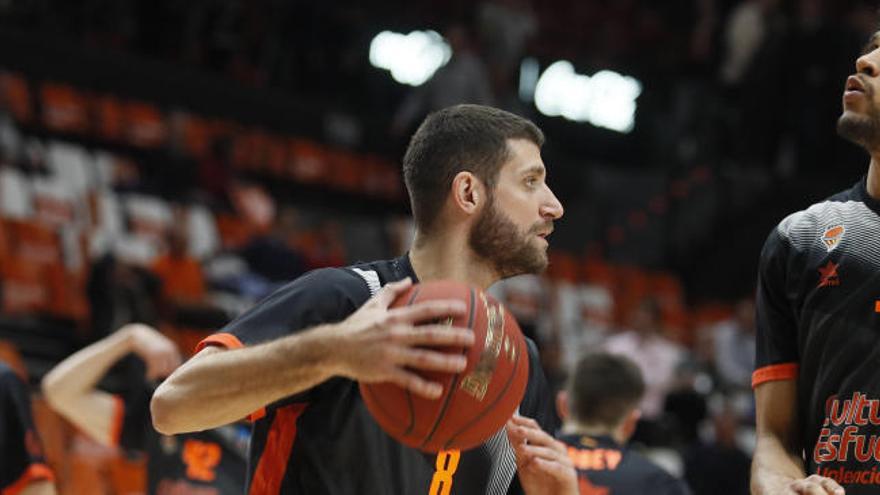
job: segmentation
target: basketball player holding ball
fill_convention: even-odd
[[[429,323],[462,315],[466,305],[456,300],[432,300],[389,310],[389,305],[416,282],[451,279],[484,289],[500,279],[524,273],[538,273],[547,266],[547,239],[564,209],[545,182],[546,171],[539,152],[544,136],[532,122],[496,108],[463,104],[428,115],[411,140],[402,164],[417,231],[410,251],[401,258],[310,272],[289,284],[203,342],[196,356],[173,373],[157,390],[151,403],[154,425],[161,433],[172,434],[212,428],[249,416],[254,422],[248,477],[250,494],[451,494],[577,494],[576,475],[564,447],[547,434],[558,427],[551,392],[542,373],[534,343],[528,342],[529,378],[519,415],[483,444],[474,449],[427,454],[392,440],[370,416],[358,391],[358,383],[392,382],[416,395],[431,399],[443,395],[442,385],[424,379],[418,372],[460,373],[467,366],[465,357],[441,349],[471,346],[474,339],[472,330]]]

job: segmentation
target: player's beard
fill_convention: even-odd
[[[865,84],[865,97],[868,103],[868,109],[866,114],[857,114],[853,112],[844,112],[838,120],[837,125],[837,131],[840,136],[868,150],[873,150],[880,149],[880,112],[874,100],[874,90],[872,86]]]
[[[534,274],[542,272],[548,266],[548,259],[545,247],[537,244],[534,238],[545,224],[537,223],[524,233],[501,211],[497,208],[494,199],[490,198],[489,204],[483,209],[469,233],[468,243],[471,248],[478,256],[490,263],[502,279],[522,274]]]

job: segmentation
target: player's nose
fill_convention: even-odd
[[[564,209],[561,203],[549,187],[546,187],[547,196],[542,204],[540,213],[542,218],[554,220],[561,218],[564,213]]]
[[[856,60],[856,69],[858,73],[866,75],[870,77],[876,77],[880,74],[880,70],[878,70],[878,57],[880,57],[880,50],[875,50],[861,56]]]

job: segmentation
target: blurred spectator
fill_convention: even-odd
[[[230,156],[230,143],[228,139],[218,138],[213,141],[207,154],[198,163],[198,180],[199,190],[205,194],[211,205],[221,208],[228,208],[231,202],[230,195],[230,189],[232,185],[233,173],[229,160]]]
[[[521,60],[527,41],[538,32],[538,21],[532,9],[530,0],[486,0],[479,8],[479,27],[481,44],[490,73],[495,93],[500,95],[510,86],[511,76],[516,70]]]
[[[136,264],[129,262],[123,243],[113,252],[107,253],[90,267],[87,285],[87,291],[91,318],[90,333],[85,340],[92,341],[108,336],[112,330],[131,322],[138,321],[154,325],[158,323],[158,300],[160,292],[160,280],[151,273]]]
[[[486,66],[474,49],[471,35],[466,27],[460,24],[453,24],[445,33],[445,37],[452,50],[452,54],[448,63],[436,71],[430,80],[412,91],[397,110],[392,121],[392,133],[399,136],[404,134],[415,122],[428,113],[457,104],[464,103],[491,105],[494,99]]]
[[[729,91],[730,135],[737,135],[729,144],[732,154],[746,165],[754,167],[765,168],[776,159],[785,118],[784,111],[768,112],[769,108],[779,108],[784,99],[784,78],[786,71],[781,62],[785,56],[785,20],[779,12],[780,0],[747,0],[737,6],[731,14],[725,29],[726,53],[721,65],[721,79]]]
[[[726,55],[722,63],[721,72],[721,78],[724,83],[733,86],[739,85],[745,77],[750,65],[768,36],[770,17],[772,10],[778,6],[779,0],[745,0],[736,6],[730,15],[725,30],[724,37],[726,44]]]
[[[347,258],[343,240],[343,232],[342,225],[338,222],[334,220],[326,220],[319,225],[312,233],[312,237],[310,243],[310,248],[304,252],[307,267],[310,270],[327,267],[338,267],[343,266],[347,263]]]
[[[627,356],[638,364],[645,378],[646,390],[640,406],[645,419],[650,421],[657,419],[662,411],[663,402],[672,385],[676,368],[684,357],[684,349],[662,335],[660,308],[654,299],[646,299],[637,308],[632,316],[630,329],[608,338],[605,344],[606,351],[616,354]]]
[[[187,239],[178,226],[170,230],[166,236],[167,249],[165,253],[157,257],[151,266],[152,270],[161,281],[161,306],[163,319],[180,325],[198,328],[217,328],[227,321],[228,315],[206,297],[206,284],[201,265],[198,260],[187,253]]]
[[[205,296],[205,283],[199,262],[187,253],[188,244],[184,234],[177,228],[171,228],[166,237],[167,251],[156,259],[152,266],[152,270],[162,282],[161,295],[164,301],[179,304],[190,304],[202,302]]]
[[[755,347],[755,311],[754,302],[750,299],[744,299],[737,304],[732,318],[719,324],[714,330],[714,360],[717,372],[723,387],[728,390],[748,390],[751,386],[751,376],[754,369]]]
[[[570,377],[565,391],[559,393],[557,401],[559,413],[564,422],[561,440],[569,446],[569,455],[578,472],[581,495],[588,495],[612,493],[618,495],[639,495],[647,493],[662,495],[684,495],[690,493],[685,485],[643,456],[624,446],[635,429],[639,416],[638,404],[645,390],[645,383],[637,366],[628,358],[603,353],[585,354],[579,360]]]
[[[255,274],[271,282],[286,282],[295,279],[306,271],[306,260],[289,239],[288,235],[293,235],[300,228],[296,216],[296,212],[290,208],[284,208],[280,216],[279,221],[273,229],[268,232],[254,236],[239,252],[240,256],[245,260],[250,270]]]
[[[685,476],[695,495],[749,495],[749,485],[750,457],[736,444],[736,438],[739,420],[732,407],[725,407],[723,411],[713,418],[713,426],[714,438],[711,442],[694,446],[685,453]]]
[[[670,444],[678,448],[690,446],[698,442],[699,438],[699,428],[707,416],[707,403],[705,394],[710,391],[711,381],[706,373],[701,370],[697,362],[693,360],[689,360],[682,363],[676,370],[674,382],[664,401],[664,426],[667,430],[667,436]]]

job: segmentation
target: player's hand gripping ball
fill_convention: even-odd
[[[360,383],[360,391],[367,408],[378,423],[389,435],[405,445],[428,452],[450,449],[466,450],[482,444],[500,429],[511,417],[523,398],[529,374],[529,359],[526,342],[516,321],[503,305],[481,290],[460,283],[447,281],[433,281],[413,286],[394,301],[392,308],[437,299],[456,299],[466,303],[467,309],[463,316],[447,320],[450,325],[472,329],[476,339],[470,348],[443,347],[439,350],[467,355],[467,366],[462,373],[419,372],[427,379],[443,384],[443,395],[434,400],[419,397],[392,383]]]

